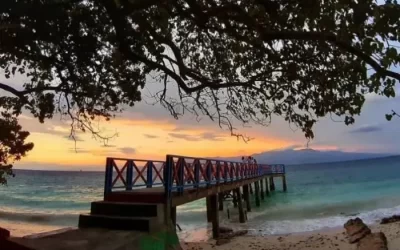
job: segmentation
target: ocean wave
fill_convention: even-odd
[[[74,213],[47,213],[41,212],[43,213],[31,212],[20,212],[8,211],[0,210],[0,219],[11,221],[27,222],[43,224],[56,225],[69,225],[72,223],[76,223],[78,219],[78,214]]]
[[[264,221],[261,223],[257,223],[257,221],[249,221],[249,227],[254,229],[252,234],[263,235],[280,234],[305,232],[325,229],[328,228],[342,228],[345,222],[352,218],[358,217],[362,219],[366,224],[375,224],[379,222],[382,218],[398,214],[400,210],[400,205],[392,208],[383,208],[370,211],[363,212],[356,214],[345,214],[334,216],[325,217],[310,219],[284,220],[280,220]]]

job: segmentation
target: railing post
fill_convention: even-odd
[[[224,182],[227,182],[228,178],[228,167],[229,169],[227,162],[224,162]]]
[[[179,193],[183,193],[184,189],[185,180],[184,179],[185,161],[183,157],[179,159],[177,165],[178,171],[179,187],[178,189]]]
[[[112,158],[107,158],[106,160],[105,177],[104,193],[104,197],[107,194],[112,192],[112,177],[113,171]]]
[[[173,157],[169,155],[167,155],[164,170],[164,180],[165,200],[165,212],[164,216],[165,220],[165,225],[169,226],[170,224],[171,215],[172,207],[171,208],[172,202],[172,194],[171,196],[173,182],[172,177],[173,161]]]
[[[197,188],[199,187],[200,179],[200,161],[196,160],[194,162],[194,169],[195,179],[195,183],[194,187]]]
[[[127,164],[126,177],[127,186],[126,184],[126,190],[132,190],[133,180],[133,163],[132,165],[133,161],[132,160],[128,160]]]
[[[212,165],[211,161],[207,160],[206,165],[207,181],[207,186],[208,188],[211,184],[212,176]]]
[[[173,161],[173,157],[168,155],[166,157],[166,161],[164,171],[164,186],[167,203],[168,202],[170,201],[172,188],[173,182],[172,177]]]
[[[236,163],[235,166],[236,164],[235,169],[236,167],[235,171],[236,173],[235,172],[236,178],[236,180],[238,180],[240,176],[239,172],[240,170],[240,164]]]
[[[217,184],[221,183],[220,182],[220,177],[221,179],[220,173],[221,169],[220,162],[218,161],[216,162],[216,166],[217,176],[216,174]]]
[[[148,188],[152,188],[153,180],[153,163],[152,161],[148,161],[146,165],[147,165],[147,170],[146,183],[146,187]]]

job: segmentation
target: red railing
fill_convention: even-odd
[[[171,155],[167,155],[166,162],[166,170],[165,191],[169,194],[174,191],[182,192],[186,188],[198,188],[202,186],[208,186],[245,179],[253,178],[268,174],[281,174],[285,172],[284,165],[268,165],[242,162],[234,162],[221,160]]]
[[[106,163],[105,189],[105,193],[109,193],[114,189],[120,189],[131,190],[135,187],[145,187],[150,188],[154,186],[159,186],[164,184],[163,173],[165,166],[165,162],[148,160],[135,159],[113,158],[107,158]]]
[[[199,158],[171,155],[167,155],[166,162],[158,161],[135,159],[113,158],[107,158],[106,164],[105,187],[105,194],[117,189],[130,190],[134,188],[159,186],[163,185],[168,195],[173,191],[183,192],[184,188],[197,188],[205,186],[207,187],[224,183],[247,179],[270,174],[285,174],[285,165],[275,165],[259,164],[244,162],[236,162],[213,159]]]

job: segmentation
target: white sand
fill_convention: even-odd
[[[216,249],[221,250],[254,250],[258,249],[263,250],[304,250],[308,249],[329,250],[356,250],[356,244],[350,244],[346,236],[344,229],[339,229],[333,230],[326,230],[307,233],[283,235],[284,236],[242,236],[234,238],[229,243],[219,246],[215,246],[215,240],[211,240],[208,242],[194,243],[196,242],[185,242],[181,244],[184,250],[212,250]],[[372,232],[378,232],[382,231],[386,236],[388,240],[388,248],[391,250],[400,250],[400,222],[383,225],[374,225],[370,226]]]

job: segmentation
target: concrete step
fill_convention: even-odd
[[[118,217],[156,217],[163,216],[163,204],[134,203],[112,202],[100,201],[91,203],[91,214],[94,215],[117,216]]]
[[[102,215],[82,214],[79,217],[79,228],[103,228],[115,230],[135,231],[150,232],[154,231],[159,225],[157,218],[149,218],[129,217],[107,216]]]

